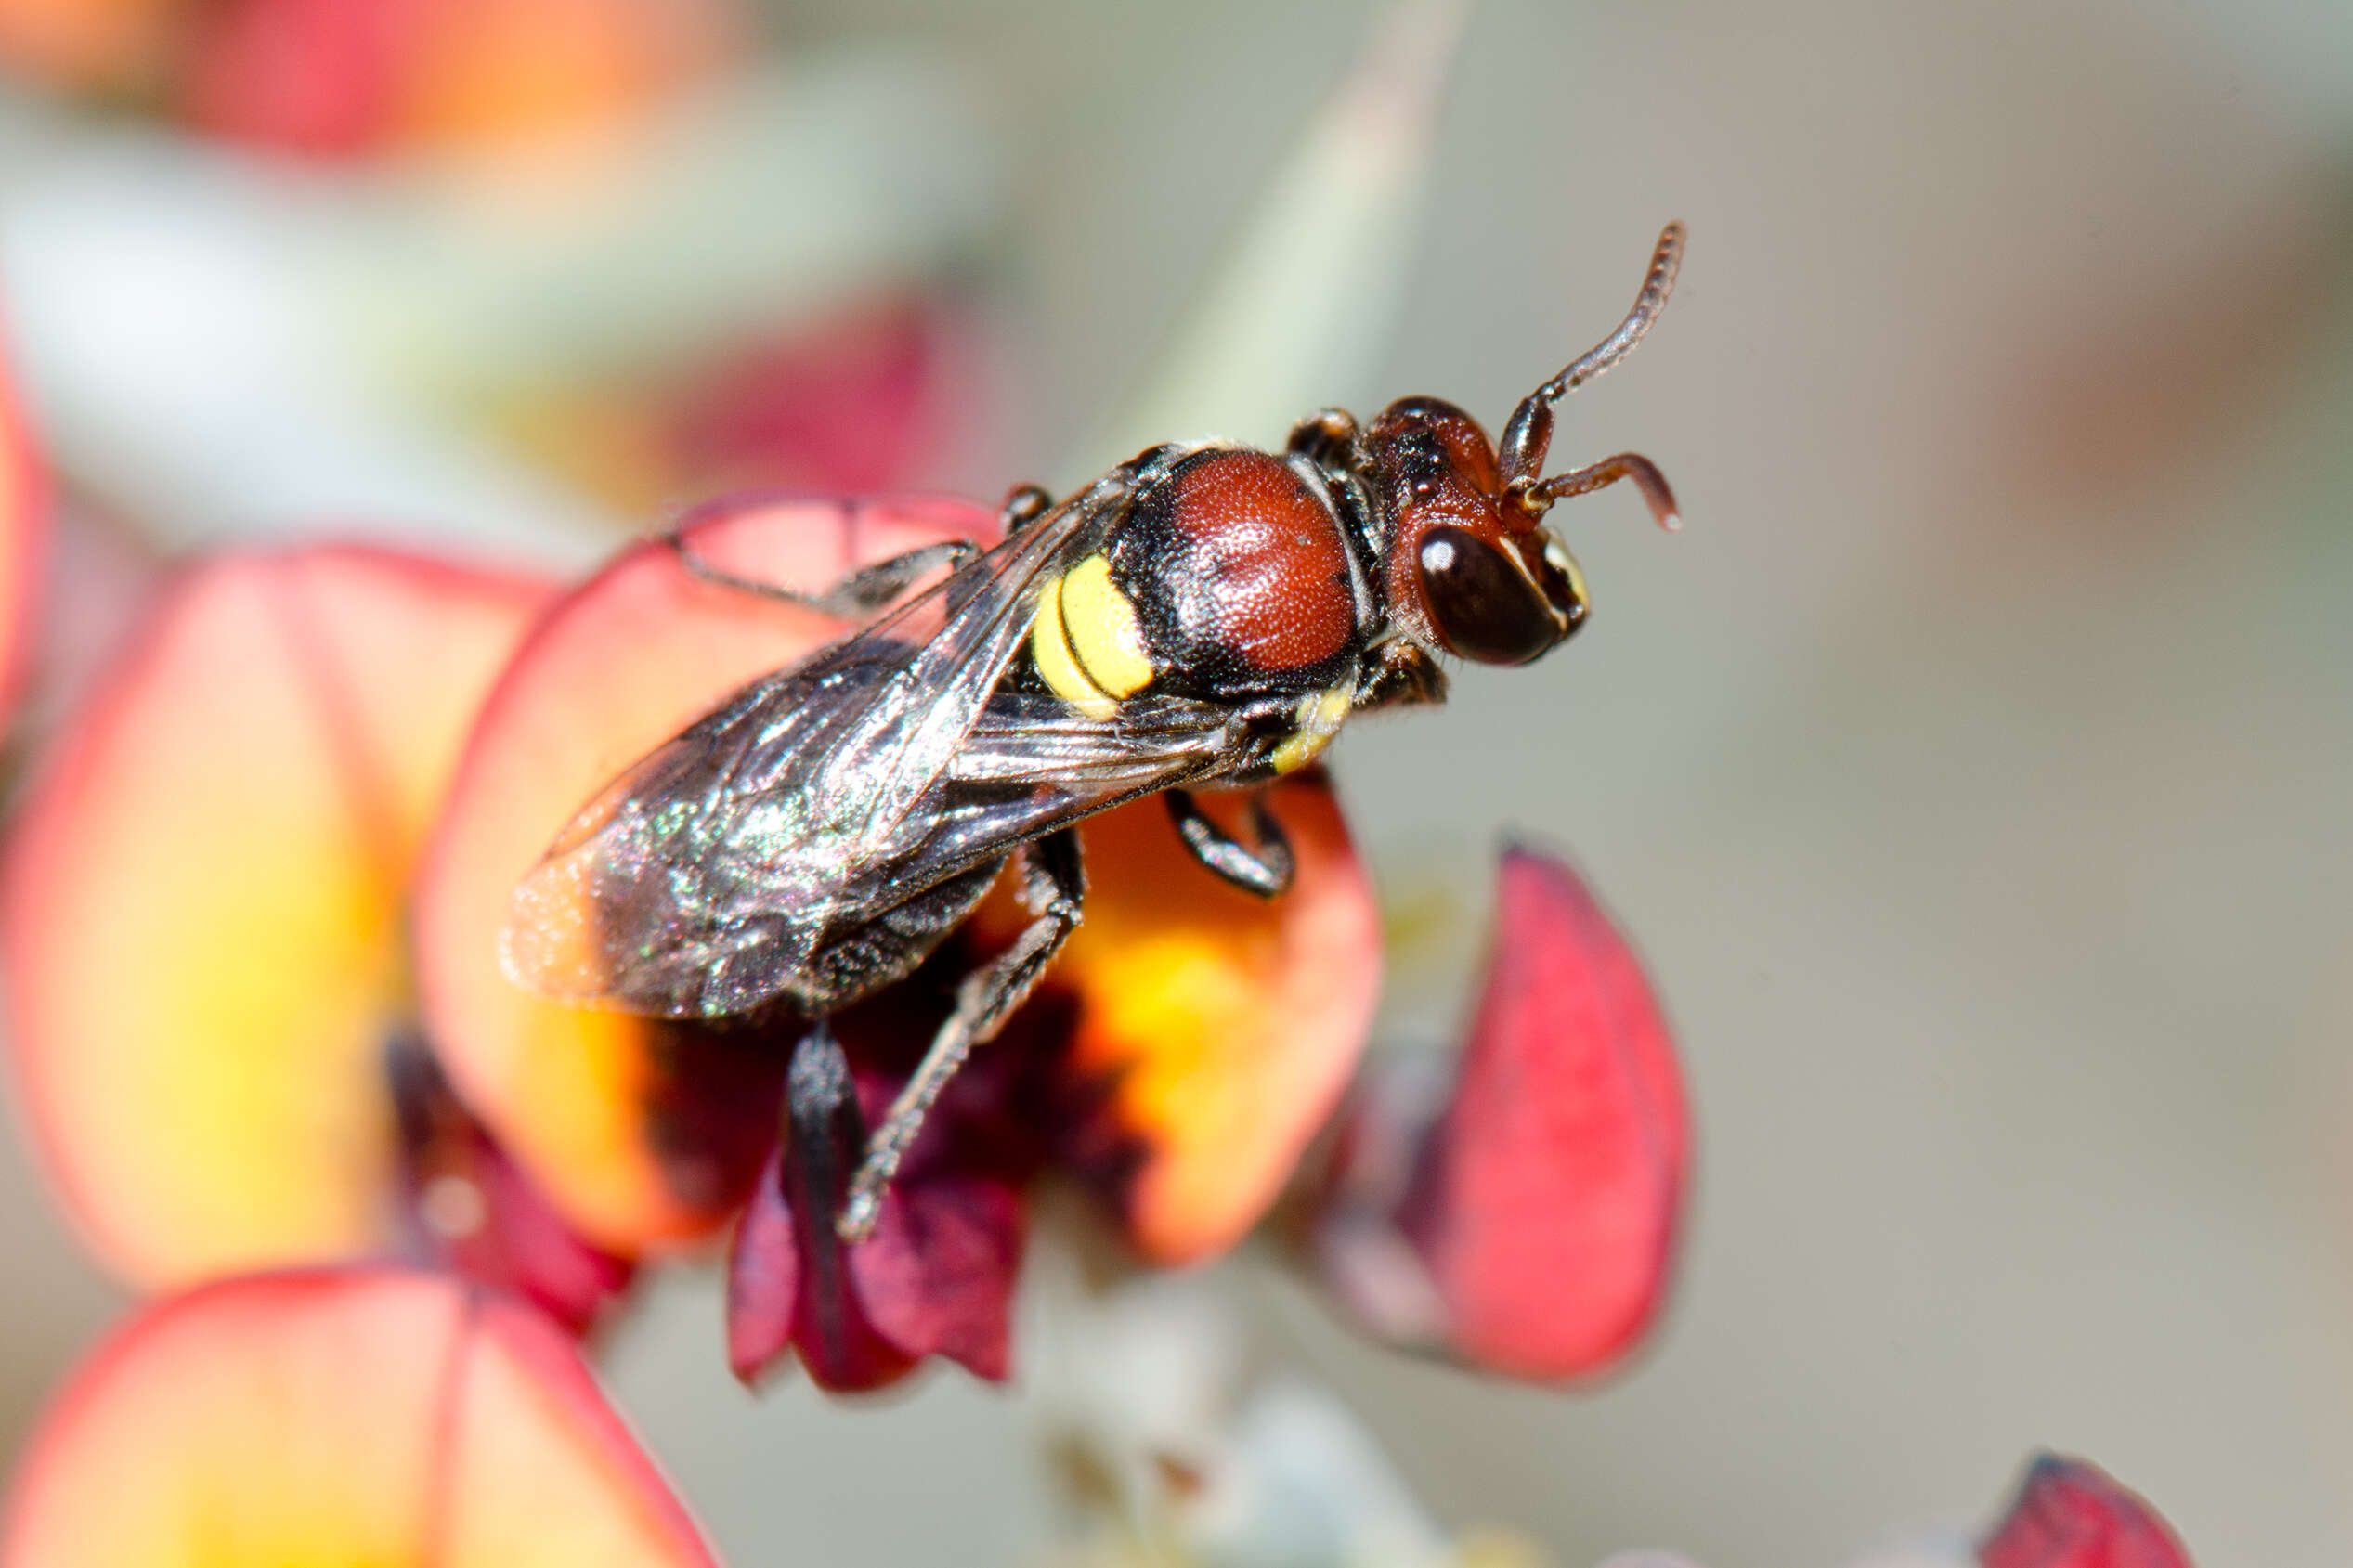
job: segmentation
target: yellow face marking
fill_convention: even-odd
[[[1563,574],[1568,581],[1574,600],[1580,604],[1590,602],[1586,586],[1580,565],[1565,545],[1548,531],[1545,536],[1544,554],[1547,562]]]
[[[1289,773],[1315,759],[1335,735],[1350,711],[1353,693],[1347,688],[1332,688],[1320,693],[1309,693],[1300,699],[1296,711],[1297,731],[1277,746],[1268,760],[1278,775]]]
[[[1046,583],[1033,622],[1031,641],[1034,661],[1039,674],[1050,689],[1087,717],[1098,720],[1110,719],[1116,710],[1116,700],[1095,684],[1074,657],[1063,624],[1060,578]]]
[[[1129,696],[1150,685],[1154,673],[1134,608],[1112,581],[1107,558],[1095,553],[1072,567],[1059,583],[1060,613],[1067,640],[1079,664],[1099,690],[1114,697]]]

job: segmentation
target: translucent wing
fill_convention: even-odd
[[[1155,770],[1141,753],[1174,753],[1158,769],[1195,768],[1215,749],[1225,714],[1203,705],[1184,723],[1169,711],[1080,738],[1039,700],[995,691],[1028,628],[1045,582],[1098,543],[1124,499],[1125,486],[1103,482],[867,628],[750,686],[629,770],[583,810],[517,890],[502,952],[511,977],[545,993],[679,1017],[740,1013],[796,986],[827,933],[1004,853],[1021,839],[1128,793]],[[1052,720],[1035,742],[1017,737],[1031,720]]]
[[[1242,737],[1240,721],[1231,708],[1176,698],[1128,699],[1112,719],[1091,719],[1053,697],[1005,693],[989,704],[940,784],[921,838],[893,845],[892,868],[920,868],[925,881],[940,867],[952,872],[1003,855],[1014,846],[1142,796],[1210,776],[1229,766]],[[878,886],[872,901],[886,903],[900,896],[897,885]]]

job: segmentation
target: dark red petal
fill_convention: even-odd
[[[751,1199],[738,1222],[730,1252],[726,1294],[726,1330],[730,1366],[737,1378],[748,1384],[755,1382],[790,1346],[801,1276],[794,1217],[783,1192],[779,1156],[773,1153],[759,1179]]]
[[[486,1215],[479,1232],[448,1244],[447,1261],[470,1276],[504,1287],[526,1298],[577,1335],[586,1334],[605,1308],[627,1291],[635,1273],[632,1262],[597,1248],[569,1229],[519,1168],[484,1134],[477,1152],[473,1178],[482,1196]]]
[[[1559,1378],[1595,1373],[1623,1356],[1649,1325],[1663,1296],[1680,1221],[1688,1152],[1686,1111],[1671,1036],[1636,957],[1566,862],[1515,847],[1502,856],[1491,956],[1454,1095],[1426,1158],[1406,1222],[1445,1299],[1454,1348],[1478,1364],[1523,1377]]]
[[[819,1387],[834,1393],[868,1392],[900,1381],[915,1369],[922,1357],[903,1351],[885,1338],[868,1322],[843,1274],[821,1273],[814,1267],[804,1267],[795,1341],[803,1366]],[[838,1249],[828,1254],[823,1251],[827,1242],[812,1237],[813,1245],[804,1265],[839,1261]]]
[[[2190,1556],[2160,1515],[2148,1503],[2086,1461],[2045,1454],[2033,1461],[2009,1511],[1982,1544],[1978,1556],[1984,1568],[2192,1568]]]
[[[941,1354],[958,1362],[982,1378],[1002,1382],[1009,1372],[1010,1302],[1021,1254],[1024,1228],[1020,1198],[1012,1186],[989,1177],[943,1173],[887,1193],[874,1235],[848,1253],[851,1278],[867,1319],[878,1332],[909,1355]]]

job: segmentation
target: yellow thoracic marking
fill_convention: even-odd
[[[1099,720],[1111,718],[1116,709],[1116,701],[1094,684],[1073,656],[1065,632],[1060,605],[1061,579],[1049,580],[1042,594],[1033,624],[1031,642],[1034,666],[1048,687],[1085,715]]]
[[[1275,748],[1269,760],[1277,774],[1288,774],[1314,759],[1334,736],[1350,711],[1352,695],[1348,688],[1334,688],[1305,694],[1296,707],[1296,731]]]
[[[1135,609],[1111,579],[1109,562],[1098,553],[1079,562],[1061,577],[1060,605],[1064,632],[1077,661],[1098,688],[1113,697],[1128,697],[1151,683],[1153,673]]]
[[[1152,673],[1134,609],[1110,580],[1108,561],[1093,554],[1047,584],[1043,591],[1032,627],[1033,658],[1038,671],[1050,689],[1089,718],[1107,720],[1116,710],[1117,701],[1149,685]]]

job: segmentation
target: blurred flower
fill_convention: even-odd
[[[631,1568],[707,1568],[714,1562],[684,1510],[608,1406],[565,1337],[526,1306],[445,1276],[377,1267],[246,1276],[152,1306],[84,1364],[28,1440],[0,1522],[0,1568],[238,1568],[295,1562],[351,1562],[438,1568],[602,1563]]]
[[[2034,1460],[2007,1515],[1980,1544],[1978,1556],[1982,1568],[2190,1568],[2190,1558],[2163,1519],[2143,1500],[2086,1461],[2047,1454]]]
[[[1288,1375],[1264,1376],[1235,1303],[1198,1276],[1147,1276],[1102,1291],[1086,1287],[1071,1254],[1047,1248],[1034,1300],[1042,1346],[1029,1381],[1055,1451],[1065,1499],[1078,1526],[1066,1549],[1047,1560],[1065,1568],[1200,1565],[1203,1568],[1538,1568],[1552,1557],[1520,1533],[1487,1526],[1450,1533],[1419,1498],[1362,1423],[1330,1393]],[[1852,1568],[2190,1568],[2189,1559],[2152,1508],[2083,1460],[2036,1458],[2008,1511],[1977,1542],[1959,1533],[1925,1536],[1857,1562]],[[1668,1549],[1640,1549],[1613,1553],[1598,1568],[1699,1568]]]
[[[1566,862],[1517,847],[1502,856],[1488,970],[1450,1094],[1432,1081],[1427,1058],[1398,1058],[1369,1076],[1348,1109],[1312,1200],[1310,1245],[1320,1278],[1351,1317],[1382,1338],[1524,1377],[1554,1379],[1592,1374],[1618,1364],[1653,1322],[1666,1291],[1687,1180],[1690,1130],[1672,1039],[1635,955]]]
[[[1975,1543],[1952,1536],[1925,1538],[1865,1560],[1854,1568],[2192,1568],[2190,1557],[2162,1517],[2145,1501],[2087,1461],[2045,1453],[2033,1458],[2006,1513]]]
[[[308,155],[350,155],[402,147],[502,144],[599,129],[709,67],[737,27],[729,0],[0,0],[0,64],[70,90],[149,103],[205,130],[256,145]]]
[[[519,991],[498,967],[496,940],[516,887],[577,808],[622,766],[673,733],[737,683],[790,663],[844,630],[840,623],[697,578],[681,550],[738,577],[813,589],[855,565],[944,538],[993,538],[994,516],[947,501],[750,501],[706,508],[679,537],[630,550],[550,611],[486,704],[420,883],[417,948],[427,1028],[462,1091],[582,1232],[622,1252],[694,1239],[722,1226],[757,1195],[737,1242],[733,1351],[747,1376],[792,1341],[825,1380],[850,1387],[889,1380],[934,1350],[1001,1377],[1004,1302],[1020,1249],[1015,1186],[1046,1167],[1071,1173],[1103,1197],[1142,1258],[1185,1263],[1229,1248],[1262,1214],[1337,1095],[1362,1044],[1377,989],[1377,919],[1327,784],[1306,777],[1272,794],[1298,858],[1294,888],[1269,904],[1226,888],[1190,863],[1154,800],[1087,823],[1089,914],[1021,1015],[952,1085],[914,1151],[880,1233],[840,1256],[830,1231],[848,1175],[839,1160],[927,1043],[966,967],[1010,941],[1021,916],[1005,888],[916,977],[840,1019],[838,1060],[793,1023],[701,1025],[562,1006]],[[789,1158],[772,1154],[786,1103],[799,1107]],[[785,1093],[788,1059],[808,1092]]]
[[[47,480],[24,425],[12,378],[0,364],[0,717],[9,713],[21,684],[36,592],[49,530]]]
[[[1077,1528],[1056,1562],[1072,1568],[1152,1563],[1243,1568],[1540,1568],[1546,1555],[1521,1534],[1489,1526],[1450,1532],[1410,1484],[1367,1427],[1331,1392],[1293,1374],[1263,1375],[1250,1354],[1242,1317],[1230,1298],[1198,1275],[1157,1275],[1132,1279],[1106,1291],[1081,1285],[1069,1254],[1044,1249],[1035,1364],[1026,1378],[1049,1432],[1063,1494]]]
[[[550,590],[545,582],[360,549],[315,548],[283,554],[221,556],[189,570],[164,594],[47,758],[9,844],[0,940],[11,980],[9,1047],[45,1161],[84,1238],[109,1267],[140,1289],[166,1290],[259,1267],[397,1254],[439,1257],[529,1294],[578,1328],[627,1276],[627,1268],[570,1238],[449,1092],[417,1036],[401,916],[410,871],[480,696]]]
[[[664,98],[617,134],[543,151],[294,164],[238,148],[29,105],[0,215],[0,276],[26,397],[61,480],[168,550],[318,532],[511,552],[585,567],[653,515],[740,476],[838,483],[822,451],[858,421],[864,468],[933,478],[953,443],[983,443],[1004,395],[943,275],[997,218],[1003,184],[994,144],[953,75],[905,52],[835,49],[776,59],[734,50],[723,76]],[[786,410],[757,428],[722,427],[709,402],[721,382]]]
[[[682,496],[709,496],[759,488],[785,488],[813,494],[865,494],[901,489],[936,471],[944,453],[961,447],[987,424],[988,412],[999,400],[962,301],[907,283],[838,302],[813,320],[754,327],[743,338],[670,367],[627,366],[620,372],[568,376],[560,383],[520,387],[485,412],[488,423],[518,449],[626,516],[659,515]]]

